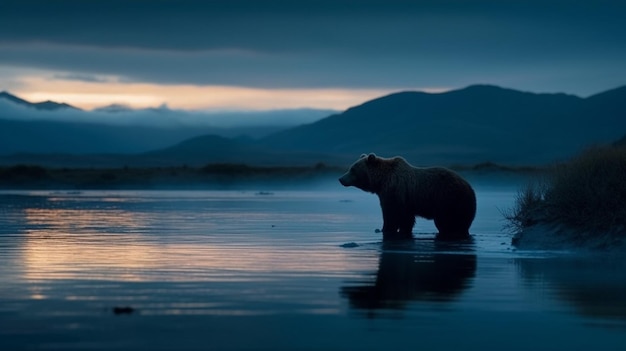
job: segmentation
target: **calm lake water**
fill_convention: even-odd
[[[618,257],[550,251],[517,251],[510,246],[510,234],[505,231],[501,211],[511,206],[515,196],[515,187],[477,187],[478,211],[472,230],[474,243],[440,245],[432,240],[436,230],[432,222],[418,219],[412,242],[381,243],[381,234],[374,233],[382,221],[376,196],[337,186],[329,190],[287,191],[232,190],[228,191],[92,191],[76,192],[28,191],[0,193],[0,350],[382,350],[626,350],[626,260]]]

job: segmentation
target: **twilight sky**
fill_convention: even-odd
[[[139,107],[156,106],[166,102],[170,107],[190,109],[245,110],[310,107],[314,108],[343,109],[381,95],[400,90],[440,91],[483,83],[536,92],[562,92],[586,96],[626,84],[626,1],[616,0],[573,1],[555,0],[431,0],[427,1],[367,0],[356,1],[322,0],[135,1],[123,0],[1,0],[0,5],[0,88],[34,101],[50,99],[88,108],[118,103]]]

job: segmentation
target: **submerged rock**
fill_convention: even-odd
[[[122,306],[117,306],[112,308],[112,312],[116,315],[129,314],[133,314],[135,311],[135,309],[129,306],[125,306],[121,307]]]
[[[340,246],[340,247],[345,248],[354,248],[359,246],[358,244],[354,242],[349,242],[351,243],[345,243],[341,245]]]

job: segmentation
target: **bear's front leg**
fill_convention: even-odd
[[[407,237],[412,237],[412,231],[415,224],[415,216],[411,213],[406,213],[401,216],[401,218],[399,228],[399,233]]]
[[[382,230],[383,234],[393,234],[397,233],[400,228],[400,222],[398,216],[396,212],[383,207],[382,211],[383,219],[383,226]]]
[[[412,230],[415,218],[412,214],[407,214],[406,211],[401,211],[393,207],[391,210],[387,209],[388,210],[383,209],[383,227],[382,231],[383,235],[383,240],[400,240],[413,239]]]

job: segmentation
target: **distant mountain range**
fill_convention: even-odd
[[[335,111],[306,109],[251,112],[227,112],[211,113],[199,111],[172,110],[165,105],[155,108],[133,109],[127,106],[114,104],[90,111],[84,111],[67,104],[50,101],[33,103],[3,91],[0,95],[0,155],[10,155],[10,162],[18,162],[23,159],[14,154],[28,154],[38,160],[46,160],[45,154],[78,154],[82,160],[85,154],[137,154],[168,147],[187,139],[209,134],[239,140],[259,138],[294,125],[303,120],[309,121],[328,116]]]
[[[543,163],[568,157],[585,146],[596,143],[608,143],[616,140],[626,134],[626,86],[586,98],[563,94],[535,94],[485,85],[476,85],[462,89],[439,94],[432,94],[416,92],[402,92],[375,99],[314,123],[278,132],[261,140],[262,145],[278,149],[313,151],[337,155],[351,154],[354,158],[361,153],[373,151],[387,156],[402,155],[418,164],[445,163],[473,163],[487,161],[510,164]]]
[[[1,91],[0,94],[0,98],[20,105],[34,108],[38,110],[46,110],[51,111],[63,109],[67,109],[80,110],[80,109],[65,103],[59,103],[48,100],[46,101],[34,103],[28,101],[20,98],[5,91]]]
[[[159,137],[130,127],[110,130],[105,134],[116,137],[96,139],[87,128],[70,130],[65,126],[44,126],[34,138],[54,146],[56,138],[46,135],[83,135],[84,139],[71,146],[80,156],[55,156],[55,162],[82,164],[133,165],[201,165],[209,163],[245,163],[257,165],[299,165],[320,162],[336,165],[347,165],[363,153],[374,152],[383,156],[401,155],[416,165],[442,164],[447,165],[465,165],[489,161],[503,164],[518,165],[542,164],[567,158],[589,145],[613,143],[626,135],[626,86],[584,98],[563,94],[538,94],[485,85],[475,85],[462,89],[443,93],[401,92],[378,98],[311,123],[289,128],[253,138],[232,138],[221,135],[196,135],[185,141],[171,143],[168,147],[156,147],[151,151],[115,156],[115,140],[154,138],[165,141],[169,132],[166,128]],[[0,150],[20,151],[10,147],[18,141],[5,139],[7,135],[23,135],[20,130],[23,126],[8,125],[0,119]],[[13,155],[0,159],[2,163],[14,163],[18,161],[44,163],[52,158],[33,154],[17,156]],[[100,152],[109,156],[90,157],[80,150],[88,149],[89,143],[100,146]],[[102,126],[93,123],[92,128],[98,129]],[[14,132],[1,132],[9,129]]]

